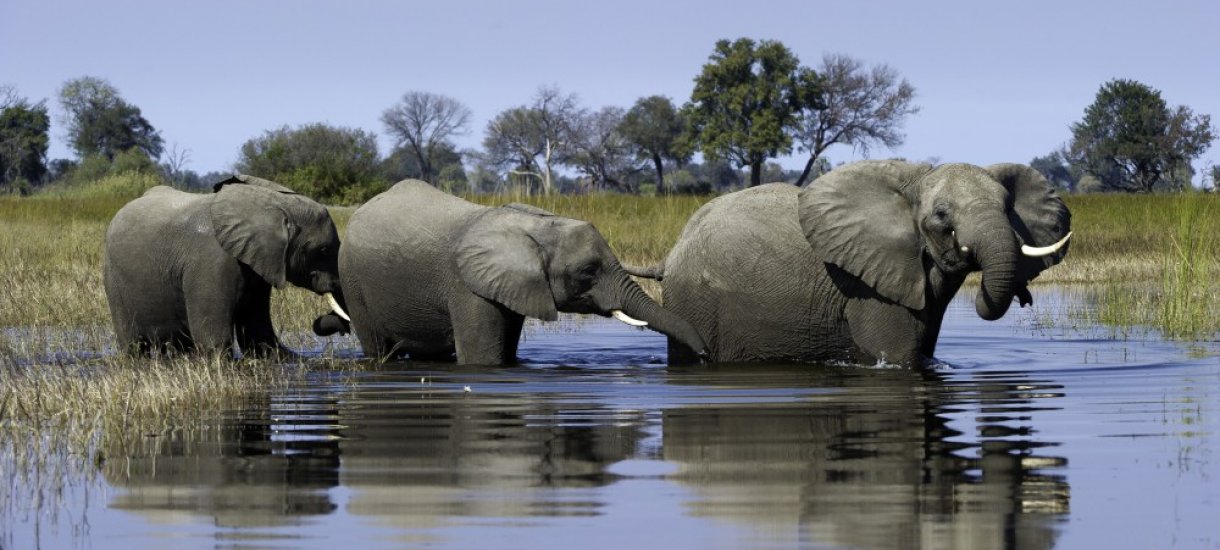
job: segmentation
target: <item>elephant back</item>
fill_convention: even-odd
[[[166,186],[155,186],[122,207],[116,214],[109,225],[107,233],[107,243],[113,243],[122,240],[124,235],[134,237],[136,233],[148,232],[149,235],[165,235],[173,224],[185,224],[204,223],[208,221],[193,213],[206,201],[207,196],[185,192]],[[155,238],[150,242],[161,242],[164,238]],[[139,241],[137,246],[146,246],[145,242]]]
[[[744,252],[751,250],[757,245],[759,232],[772,235],[800,233],[800,228],[796,215],[797,198],[800,188],[784,183],[763,185],[723,195],[710,201],[693,214],[667,259],[666,273],[669,277],[671,264],[680,264],[685,256],[701,257],[712,251],[730,250]]]
[[[465,220],[486,208],[448,194],[420,180],[408,179],[399,182],[386,191],[372,198],[354,212],[349,221],[345,242],[350,240],[354,247],[368,246],[418,252],[442,246],[459,230]]]

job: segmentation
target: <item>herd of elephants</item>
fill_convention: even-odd
[[[354,211],[342,243],[327,208],[274,182],[242,174],[216,184],[212,194],[194,194],[157,186],[120,209],[107,229],[104,259],[105,288],[119,345],[137,353],[239,350],[254,357],[286,353],[274,330],[269,308],[271,289],[289,283],[325,296],[333,309],[313,322],[315,334],[354,331],[367,357],[491,364],[515,363],[524,318],[555,320],[559,312],[609,316],[668,335],[670,362],[838,362],[919,366],[932,358],[946,308],[970,272],[983,272],[974,305],[980,318],[1001,318],[1013,302],[1032,303],[1028,282],[1067,255],[1071,213],[1042,176],[1026,165],[917,164],[899,161],[863,161],[841,166],[801,188],[779,182],[730,193],[711,200],[693,215],[665,260],[656,266],[623,266],[594,226],[521,203],[487,208],[445,193],[419,180],[403,180]],[[631,276],[657,278],[662,284],[664,306],[651,299]]]

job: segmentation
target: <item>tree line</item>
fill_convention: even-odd
[[[528,102],[500,111],[484,127],[481,148],[459,149],[454,140],[469,131],[472,111],[455,98],[427,91],[409,91],[381,113],[380,121],[394,145],[384,157],[378,150],[376,134],[366,130],[319,123],[273,128],[244,142],[231,169],[278,180],[327,203],[359,203],[404,178],[419,178],[454,192],[582,192],[608,190],[631,193],[710,193],[770,181],[785,181],[801,185],[831,168],[825,151],[839,143],[867,154],[874,147],[896,148],[905,141],[901,126],[916,112],[915,88],[888,65],[869,66],[847,55],[825,55],[816,67],[804,66],[793,52],[777,40],[720,40],[694,78],[690,99],[680,104],[662,95],[641,96],[632,106],[589,108],[557,86],[541,86]],[[158,130],[104,78],[84,77],[65,82],[58,97],[73,159],[46,160],[50,122],[45,101],[33,103],[9,87],[0,88],[0,191],[27,193],[50,182],[88,182],[119,171],[155,171],[180,188],[204,187],[225,174],[189,171],[190,151],[174,144],[167,148]],[[1104,85],[1081,121],[1072,125],[1070,143],[1030,163],[1057,185],[1068,190],[1176,191],[1190,186],[1191,162],[1208,148],[1215,134],[1208,115],[1196,115],[1186,107],[1169,108],[1158,91],[1132,80],[1115,80]],[[802,171],[786,171],[771,159],[796,152],[807,157]]]

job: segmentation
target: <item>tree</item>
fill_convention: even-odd
[[[382,173],[387,181],[394,182],[410,178],[421,179],[436,186],[439,182],[439,175],[447,170],[452,171],[452,166],[462,169],[462,155],[451,142],[442,142],[434,148],[431,162],[434,175],[432,179],[425,178],[423,167],[419,164],[420,158],[410,146],[401,145],[393,149],[390,153],[382,162]]]
[[[1067,156],[1076,168],[1098,179],[1103,189],[1139,192],[1150,192],[1157,188],[1179,189],[1185,173],[1189,182],[1189,163],[1206,151],[1214,138],[1215,130],[1211,125],[1209,115],[1196,115],[1185,105],[1170,109],[1157,90],[1133,80],[1115,79],[1102,85],[1093,104],[1086,108],[1084,118],[1070,127],[1073,134]]]
[[[539,88],[531,106],[514,107],[500,113],[487,126],[483,143],[491,163],[508,168],[509,174],[526,178],[537,178],[544,193],[550,194],[554,188],[554,167],[565,162],[572,151],[574,132],[574,123],[583,113],[575,95],[564,94],[555,86]]]
[[[432,183],[442,167],[437,161],[442,147],[454,148],[448,139],[463,132],[471,116],[471,111],[460,102],[447,96],[419,91],[410,91],[403,96],[399,103],[383,112],[381,119],[387,131],[397,139],[397,146],[410,150],[415,156],[421,172],[419,178]]]
[[[563,94],[557,86],[545,86],[540,88],[535,96],[530,119],[536,127],[535,131],[542,144],[542,179],[544,193],[549,194],[553,188],[553,167],[566,161],[566,156],[571,153],[574,137],[574,121],[583,116],[583,111],[579,106],[577,97],[573,94]]]
[[[572,153],[568,161],[588,177],[593,187],[609,187],[629,191],[633,190],[626,180],[627,176],[640,170],[630,143],[620,130],[623,124],[625,111],[619,107],[608,106],[600,110],[582,115],[576,122],[572,142]]]
[[[1040,173],[1055,187],[1071,192],[1076,191],[1080,176],[1074,171],[1063,150],[1056,150],[1044,156],[1035,158],[1030,161],[1029,166]]]
[[[798,112],[816,97],[816,75],[810,69],[800,69],[797,57],[780,42],[764,40],[757,43],[750,39],[742,38],[735,41],[719,40],[709,60],[695,80],[691,101],[685,108],[696,132],[696,138],[705,157],[729,159],[742,167],[750,166],[750,186],[760,185],[763,165],[766,160],[790,152]]]
[[[189,148],[179,148],[178,144],[174,142],[166,153],[166,157],[160,165],[163,176],[169,181],[174,184],[183,187],[188,187],[191,182],[191,176],[186,168],[191,159]]]
[[[235,164],[234,171],[256,175],[282,183],[301,193],[323,202],[338,203],[352,203],[364,200],[386,188],[386,182],[381,175],[375,134],[360,129],[337,127],[315,122],[295,128],[283,127],[265,132],[263,136],[248,140],[241,147],[239,160]]]
[[[818,99],[803,110],[795,135],[801,149],[810,155],[804,169],[796,184],[803,185],[826,149],[837,143],[850,145],[866,155],[871,145],[877,142],[891,149],[901,145],[904,140],[901,127],[906,117],[919,111],[912,103],[915,91],[913,86],[893,69],[885,65],[878,65],[866,70],[862,62],[845,55],[829,54],[824,56],[817,73],[820,77]]]
[[[93,155],[102,155],[111,160],[119,153],[135,147],[143,151],[149,158],[156,159],[162,154],[163,141],[157,130],[143,117],[139,108],[124,101],[116,88],[104,79],[88,76],[66,81],[59,93],[61,105],[64,110],[69,144],[81,158]]]
[[[0,87],[0,187],[9,191],[27,192],[30,187],[42,183],[48,171],[46,156],[49,144],[49,115],[44,101],[32,105],[27,99],[19,97],[12,87]]]
[[[509,177],[516,176],[525,180],[527,190],[531,185],[529,178],[536,177],[541,181],[541,177],[536,158],[543,153],[544,147],[543,141],[538,134],[536,125],[532,121],[533,113],[529,108],[521,106],[504,110],[488,123],[483,142],[486,164],[507,170]]]
[[[690,154],[681,147],[680,139],[685,129],[686,124],[680,112],[674,105],[670,99],[664,96],[655,95],[639,99],[624,116],[620,129],[621,135],[639,149],[641,156],[651,160],[656,173],[658,194],[669,192],[664,183],[664,174],[663,161],[670,158],[680,165],[689,159]]]

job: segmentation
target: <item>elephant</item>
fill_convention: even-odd
[[[692,326],[653,301],[626,272],[600,233],[589,223],[555,215],[545,210],[520,203],[488,208],[457,198],[419,180],[404,180],[366,202],[351,216],[339,258],[339,274],[353,329],[367,355],[388,359],[406,356],[410,359],[493,365],[516,363],[519,339],[525,316],[553,322],[559,312],[612,316],[628,324],[652,328],[687,346],[696,357],[706,347]]]
[[[342,313],[338,268],[339,237],[327,208],[274,182],[241,174],[216,184],[211,194],[188,193],[165,186],[156,186],[121,208],[110,223],[105,238],[103,266],[104,284],[118,345],[133,352],[231,352],[235,341],[243,355],[292,354],[280,342],[273,328],[269,306],[272,287],[281,288],[287,282],[325,296],[337,313]]]
[[[1033,302],[1026,285],[1041,272],[1064,259],[1070,234],[1070,212],[1039,172],[1020,164],[997,164],[986,168],[967,164],[932,165],[897,161],[863,161],[839,167],[801,188],[784,183],[767,184],[717,197],[695,212],[663,263],[649,268],[627,268],[632,274],[662,279],[664,307],[692,323],[707,343],[711,361],[738,362],[839,362],[920,366],[932,360],[945,310],[969,272],[983,272],[975,304],[978,316],[991,321],[1003,316],[1016,296],[1023,306]],[[695,355],[680,341],[669,340],[670,364],[693,361]]]

